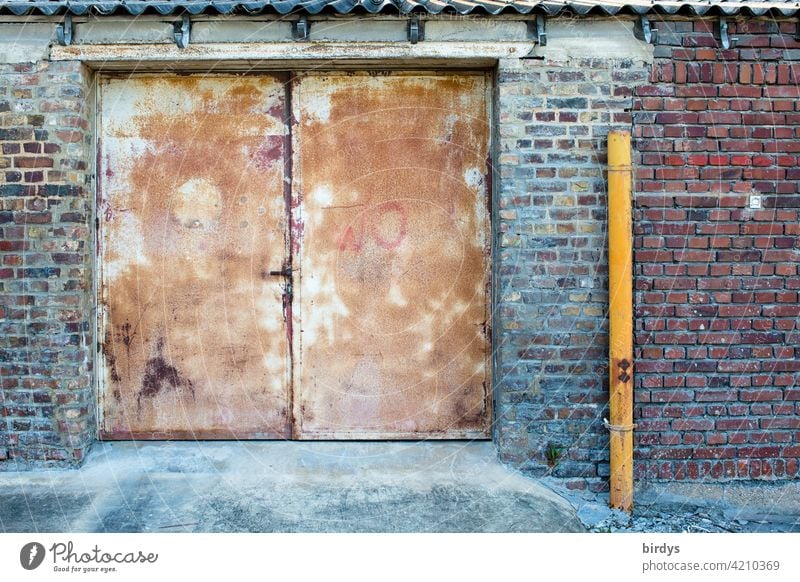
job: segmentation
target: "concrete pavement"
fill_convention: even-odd
[[[547,488],[501,465],[491,442],[248,442],[133,442],[97,443],[80,470],[0,473],[0,530],[8,532],[499,532],[586,532],[570,504]]]

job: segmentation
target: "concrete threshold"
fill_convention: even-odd
[[[0,529],[6,532],[579,532],[586,531],[569,503],[542,485],[501,465],[491,442],[135,442],[97,443],[81,469],[64,471],[0,472]]]

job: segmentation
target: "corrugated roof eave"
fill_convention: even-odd
[[[154,1],[136,0],[35,0],[27,1],[0,1],[0,11],[21,16],[33,14],[50,15],[68,13],[83,16],[91,13],[100,15],[127,14],[137,16],[146,12],[168,15],[186,12],[190,14],[215,14],[228,15],[238,12],[249,14],[270,13],[285,14],[302,12],[316,14],[328,9],[340,14],[363,12],[374,14],[394,12],[405,13],[415,12],[437,14],[447,11],[462,14],[479,14],[496,15],[504,13],[528,14],[532,12],[556,15],[567,11],[579,15],[596,14],[614,15],[621,14],[646,14],[651,13],[669,15],[683,13],[701,16],[743,14],[753,16],[773,15],[788,17],[800,13],[800,1],[772,2],[735,2],[726,1],[650,2],[596,3],[583,1],[513,0],[504,1],[490,0],[260,0],[256,1],[206,0],[158,0]]]

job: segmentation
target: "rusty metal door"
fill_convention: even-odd
[[[285,79],[275,76],[228,76],[192,77],[146,76],[103,80],[101,89],[98,197],[100,276],[98,292],[101,342],[100,431],[103,438],[273,438],[291,435],[290,354],[286,319],[291,314],[283,277],[269,274],[288,265],[286,160],[287,146]]]
[[[303,237],[294,264],[300,264],[295,343],[295,437],[306,439],[431,438],[477,438],[489,436],[489,249],[489,119],[486,74],[358,73],[305,74],[296,79],[292,89],[295,229]]]
[[[483,438],[490,429],[489,252],[489,84],[486,74],[398,73],[301,74],[291,82],[279,76],[134,77],[104,79],[101,87],[98,199],[100,272],[101,436],[105,438]]]

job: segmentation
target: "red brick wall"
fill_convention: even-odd
[[[702,479],[789,478],[797,475],[800,452],[800,314],[798,265],[800,260],[800,42],[794,41],[795,21],[750,20],[731,23],[731,35],[739,39],[732,50],[721,50],[711,21],[657,23],[659,39],[649,85],[638,87],[634,115],[634,137],[638,163],[635,185],[635,305],[637,456],[636,476],[641,479]],[[748,204],[750,194],[762,194],[763,210],[750,210]]]

